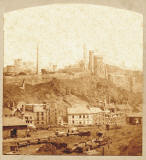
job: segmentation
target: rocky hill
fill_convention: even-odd
[[[133,108],[134,110],[138,110],[138,106],[143,103],[142,102],[142,92],[140,93],[136,93],[130,92],[121,88],[117,87],[111,82],[105,79],[101,79],[97,77],[93,76],[88,76],[83,78],[69,79],[58,79],[54,78],[50,81],[46,83],[42,83],[34,85],[25,84],[25,90],[21,89],[20,88],[19,86],[11,84],[4,84],[4,90],[3,94],[4,100],[4,106],[7,106],[9,102],[10,103],[14,101],[16,103],[19,101],[24,101],[27,103],[40,103],[54,101],[54,102],[58,102],[64,106],[64,105],[69,106],[71,101],[75,102],[79,101],[79,103],[80,103],[84,102],[94,106],[98,105],[100,101],[104,102],[105,100],[110,103],[123,104],[128,102]]]

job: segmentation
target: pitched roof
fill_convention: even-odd
[[[25,121],[17,117],[3,117],[3,126],[26,126],[27,125]]]
[[[135,113],[127,114],[127,117],[143,117],[143,116],[142,112],[137,112],[139,113]]]
[[[72,106],[74,107],[68,108],[68,114],[90,114],[91,112],[89,108],[85,105],[76,104],[74,105]]]

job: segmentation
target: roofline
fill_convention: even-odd
[[[27,124],[21,125],[16,125],[18,124],[14,125],[3,125],[3,127],[11,127],[20,126],[18,127],[23,126],[27,126]]]
[[[34,105],[32,106],[37,105],[42,105],[43,106],[47,104],[26,104],[24,105],[29,105],[27,106],[32,105],[30,106]]]
[[[95,113],[68,113],[68,115],[74,114],[78,115],[79,114],[97,114]],[[98,113],[100,113],[99,111]]]

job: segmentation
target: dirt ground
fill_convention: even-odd
[[[107,156],[141,156],[142,154],[142,127],[141,125],[135,126],[137,125],[128,125],[118,129],[111,129],[107,131],[103,131],[105,135],[111,137],[112,141],[112,143],[109,147],[107,146],[104,147],[104,155]],[[97,138],[96,133],[96,132],[100,130],[96,127],[88,127],[84,128],[80,128],[80,130],[87,130],[91,131],[91,136],[87,137],[73,136],[62,137],[58,137],[54,140],[57,142],[63,143],[67,143],[69,145],[67,146],[72,146],[73,144],[81,142],[85,142],[94,138]],[[19,154],[36,155],[34,154],[45,155],[50,155],[50,153],[48,152],[37,152],[37,150],[44,144],[39,144],[41,145],[33,145],[25,147],[22,147],[18,153]],[[34,133],[33,132],[32,138],[37,137],[46,137],[52,134],[53,136],[53,132],[51,131],[43,130],[45,131],[38,131]],[[53,154],[58,155],[67,155],[60,150],[57,150],[57,152]],[[68,155],[84,155],[86,154],[80,153],[72,153]],[[102,148],[99,148],[98,151],[101,152],[95,155],[102,155]]]

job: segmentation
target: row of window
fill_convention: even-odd
[[[25,117],[26,120],[31,119],[32,119],[31,115],[30,117]]]
[[[89,118],[89,115],[79,115],[79,118]],[[72,114],[72,118],[78,117],[73,115]]]
[[[36,112],[38,117],[39,115],[40,113],[43,117],[44,113],[45,112]]]
[[[80,122],[76,121],[74,121],[73,119],[72,124],[90,124],[92,122],[88,121],[78,121]]]
[[[42,120],[44,120],[44,117],[37,117],[37,121]]]
[[[39,122],[38,120],[37,124],[44,124],[44,122]]]
[[[32,123],[32,121],[26,120],[26,123]]]

